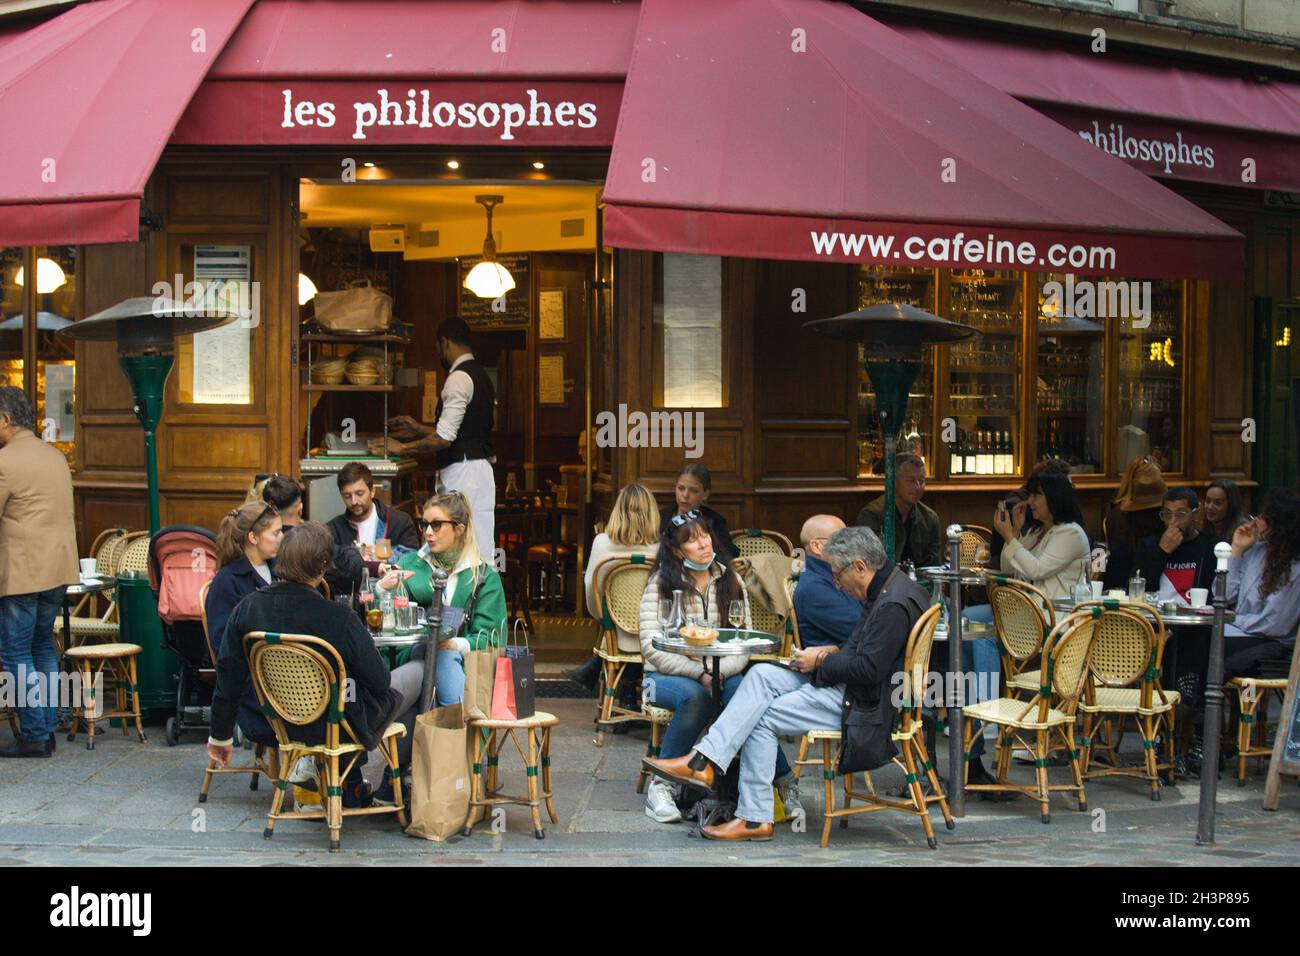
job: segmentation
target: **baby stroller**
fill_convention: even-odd
[[[207,730],[210,718],[212,694],[217,674],[202,623],[201,590],[216,574],[216,541],[211,531],[198,526],[176,525],[161,529],[151,537],[149,555],[149,581],[157,602],[165,646],[175,652],[181,660],[177,691],[176,713],[166,721],[165,737],[169,745],[175,746],[184,730]]]

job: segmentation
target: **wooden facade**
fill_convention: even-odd
[[[162,521],[216,526],[223,513],[240,502],[255,472],[293,473],[301,453],[296,287],[298,268],[296,187],[311,157],[168,151],[148,186],[144,205],[155,220],[137,242],[82,249],[79,318],[187,272],[194,243],[241,243],[253,248],[253,276],[260,284],[260,321],[254,331],[252,403],[235,406],[183,404],[179,371],[172,373],[158,442]],[[849,346],[805,333],[802,322],[855,308],[855,267],[835,264],[728,259],[723,262],[723,408],[705,410],[705,462],[715,476],[711,502],[735,528],[766,526],[796,538],[803,519],[818,511],[852,519],[881,485],[857,477],[857,358]],[[1266,207],[1262,193],[1177,185],[1178,190],[1247,236],[1248,278],[1243,282],[1188,282],[1184,393],[1186,482],[1199,487],[1216,477],[1251,480],[1251,448],[1241,441],[1242,419],[1252,415],[1254,359],[1250,319],[1256,296],[1294,297],[1300,289],[1300,219],[1294,211]],[[655,254],[620,250],[601,258],[605,291],[599,302],[588,283],[593,256],[538,256],[539,284],[567,289],[569,323],[576,331],[562,347],[588,421],[605,408],[654,409]],[[77,352],[77,518],[84,548],[104,526],[145,527],[143,437],[112,344],[81,343]],[[530,468],[575,462],[581,415],[536,407],[536,343],[529,339],[502,389],[507,415],[528,417],[525,443],[502,458]],[[666,500],[683,460],[681,448],[591,448],[593,516],[598,519],[621,484],[640,479]],[[944,520],[988,524],[994,501],[1022,479],[1003,475],[993,479],[932,480],[926,499]],[[1093,536],[1116,483],[1113,478],[1080,475],[1077,482]],[[454,294],[446,279],[432,273],[410,279],[421,294],[446,301]],[[792,288],[806,289],[805,311],[791,313]],[[588,171],[600,168],[603,157],[587,154],[578,161]],[[1029,414],[1022,434],[1032,435]]]

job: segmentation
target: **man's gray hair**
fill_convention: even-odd
[[[887,559],[882,543],[876,534],[868,528],[859,526],[850,526],[837,531],[830,536],[823,549],[823,555],[836,571],[840,571],[857,560],[862,560],[871,571],[876,571],[883,567]]]
[[[8,417],[12,425],[34,431],[35,427],[35,414],[33,406],[22,389],[11,386],[1,386],[0,391],[0,414]]]

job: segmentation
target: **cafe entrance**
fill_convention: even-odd
[[[432,455],[410,455],[386,423],[401,415],[427,426],[436,424],[438,399],[446,374],[436,348],[436,329],[446,318],[459,317],[470,326],[474,355],[484,367],[495,388],[494,470],[499,505],[528,494],[549,513],[531,522],[536,542],[556,551],[554,558],[519,570],[530,575],[531,613],[542,617],[548,650],[573,655],[550,645],[566,641],[566,619],[572,619],[573,644],[590,647],[590,622],[576,620],[582,613],[581,563],[586,521],[583,424],[588,418],[590,371],[588,359],[596,307],[590,287],[597,273],[599,182],[546,178],[547,160],[540,158],[523,163],[526,179],[474,178],[429,179],[379,162],[362,162],[355,182],[305,174],[298,182],[296,269],[298,273],[299,464],[311,519],[325,521],[342,510],[334,477],[343,463],[364,455],[389,503],[414,511],[436,488],[437,470]],[[348,328],[325,309],[316,314],[317,295],[349,289],[369,289],[391,299],[392,319],[386,330]],[[494,296],[477,294],[465,286],[472,268],[484,260],[489,205],[496,263],[507,272],[514,287]],[[498,543],[500,559],[518,538],[506,520]],[[473,160],[447,159],[452,174]]]

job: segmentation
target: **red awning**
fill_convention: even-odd
[[[963,25],[961,31],[899,23],[890,26],[938,57],[969,72],[1063,123],[1088,141],[1152,175],[1253,188],[1300,191],[1300,83],[1221,69],[1193,68],[1115,51],[1101,55],[1090,52],[1091,38],[1026,42],[1024,38],[977,31]],[[1242,164],[1251,160],[1248,176]]]
[[[637,5],[595,0],[455,0],[451,2],[259,0],[178,123],[172,143],[188,145],[459,145],[608,147],[612,141],[637,19]]]
[[[1241,277],[1245,250],[1240,234],[1129,166],[1080,140],[1075,134],[847,5],[816,0],[643,0],[605,192],[605,241],[612,246],[703,254],[820,261],[866,261],[937,267],[990,268],[1146,277]]]
[[[8,132],[0,157],[0,246],[93,243],[138,239],[139,205],[143,189],[180,115],[253,0],[103,0],[78,6],[0,45],[0,128]]]

